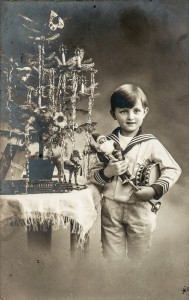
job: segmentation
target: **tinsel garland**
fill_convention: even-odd
[[[26,146],[25,153],[25,163],[26,179],[26,194],[28,190],[29,176],[30,178],[29,173],[29,147],[28,149],[29,145],[29,124],[27,124],[25,128],[25,148]]]
[[[52,67],[50,70],[50,95],[52,110],[54,113],[56,109],[55,106],[55,98],[54,83],[55,85],[54,76],[54,70]]]
[[[31,143],[38,142],[43,144],[50,156],[53,155],[53,149],[57,144],[62,148],[61,155],[62,167],[64,158],[67,155],[68,143],[71,142],[72,148],[72,152],[75,148],[75,134],[86,133],[85,141],[86,145],[85,150],[89,146],[91,138],[91,134],[95,128],[96,123],[92,121],[92,113],[94,104],[96,83],[95,82],[95,75],[94,64],[91,58],[83,61],[84,55],[84,49],[77,48],[72,57],[67,56],[68,50],[62,42],[58,52],[54,51],[47,57],[45,49],[51,43],[58,38],[60,34],[48,32],[39,27],[37,31],[33,28],[28,28],[25,26],[29,30],[31,29],[32,35],[29,33],[29,38],[37,48],[36,54],[26,54],[25,59],[29,65],[19,67],[19,63],[14,63],[11,57],[9,61],[9,66],[7,70],[7,107],[11,129],[10,131],[0,131],[0,135],[8,137],[11,141],[12,137],[19,139],[25,144],[26,174],[26,178],[29,178],[28,162],[30,154],[28,148]],[[22,83],[26,91],[25,102],[19,105],[15,100],[15,94],[19,89],[19,81],[14,85],[12,80],[14,69],[16,69],[16,75]],[[87,110],[77,107],[77,102],[88,98],[88,106]],[[81,124],[77,124],[77,113],[87,114],[87,120]],[[24,23],[28,18],[20,14],[19,16]],[[91,82],[87,88],[88,79]],[[26,72],[24,76],[21,72]],[[61,114],[57,118],[57,113]],[[52,28],[56,27],[53,23]],[[34,24],[32,20],[30,24]],[[89,162],[89,155],[87,158]]]
[[[39,108],[41,108],[42,94],[42,46],[40,43],[38,46],[39,60],[39,64],[38,68],[39,74],[39,79],[38,94],[38,104]]]
[[[7,106],[9,118],[9,122],[11,118],[11,107],[10,103],[12,102],[12,90],[11,86],[12,82],[12,78],[13,66],[11,64],[9,70],[8,68],[7,77],[8,93],[8,99]],[[11,178],[13,181],[14,177],[12,165],[13,161],[12,162],[13,157],[12,148],[12,128],[11,128],[9,133],[10,141],[10,159],[11,159],[10,163],[11,169],[10,168],[11,174]],[[10,60],[11,63],[13,62],[13,61],[12,57]]]

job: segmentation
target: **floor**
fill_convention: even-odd
[[[77,256],[70,256],[70,237],[69,228],[66,230],[60,229],[52,232],[52,245],[50,250],[44,245],[27,246],[27,233],[24,228],[7,227],[1,230],[1,274],[0,283],[1,285],[0,300],[54,300],[121,300],[182,300],[189,299],[189,245],[188,230],[189,224],[188,211],[189,205],[186,198],[182,199],[182,203],[176,200],[179,194],[179,190],[171,194],[173,199],[165,199],[158,217],[158,225],[153,237],[151,252],[148,261],[139,269],[133,271],[129,269],[124,265],[117,271],[106,263],[102,257],[101,251],[100,234],[100,217],[92,233],[88,251],[83,254],[78,251]]]

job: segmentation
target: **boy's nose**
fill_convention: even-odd
[[[128,119],[133,119],[134,115],[132,111],[129,111],[128,115]]]

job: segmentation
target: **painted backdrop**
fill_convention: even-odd
[[[145,120],[145,130],[155,135],[167,148],[181,167],[183,171],[181,178],[169,194],[164,196],[162,208],[160,212],[158,226],[154,236],[150,265],[143,278],[139,278],[130,276],[127,283],[121,281],[116,288],[111,281],[107,287],[106,277],[101,271],[102,265],[99,226],[98,223],[90,245],[89,263],[82,263],[82,270],[74,269],[75,279],[70,283],[72,276],[68,275],[69,265],[64,257],[69,257],[68,243],[61,230],[53,234],[53,249],[50,255],[44,251],[38,254],[34,252],[28,253],[25,246],[24,231],[16,231],[11,240],[1,242],[2,253],[1,257],[2,269],[1,279],[2,299],[129,299],[187,299],[187,287],[189,287],[188,258],[189,249],[188,238],[188,183],[189,175],[188,167],[189,155],[188,147],[189,103],[189,1],[184,1],[153,0],[128,1],[80,1],[76,2],[68,1],[52,2],[44,1],[7,1],[3,2],[1,9],[1,46],[3,55],[11,56],[22,61],[29,46],[26,42],[26,31],[23,27],[18,16],[18,12],[42,24],[48,21],[49,12],[53,10],[66,22],[61,34],[62,41],[71,49],[79,47],[84,49],[86,58],[92,58],[98,71],[96,78],[99,83],[98,91],[101,95],[96,98],[93,117],[98,124],[97,131],[107,134],[117,126],[109,114],[109,98],[115,88],[124,83],[133,83],[139,85],[145,92],[149,100],[150,112]],[[42,265],[35,263],[39,257]]]

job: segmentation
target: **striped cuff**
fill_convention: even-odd
[[[155,183],[150,186],[153,187],[156,192],[156,196],[155,194],[154,199],[158,200],[160,198],[167,192],[169,188],[169,184],[168,182],[164,180],[158,179]]]
[[[112,181],[113,177],[109,178],[104,175],[104,171],[102,168],[101,170],[94,173],[94,178],[99,184],[103,184],[110,183]]]

